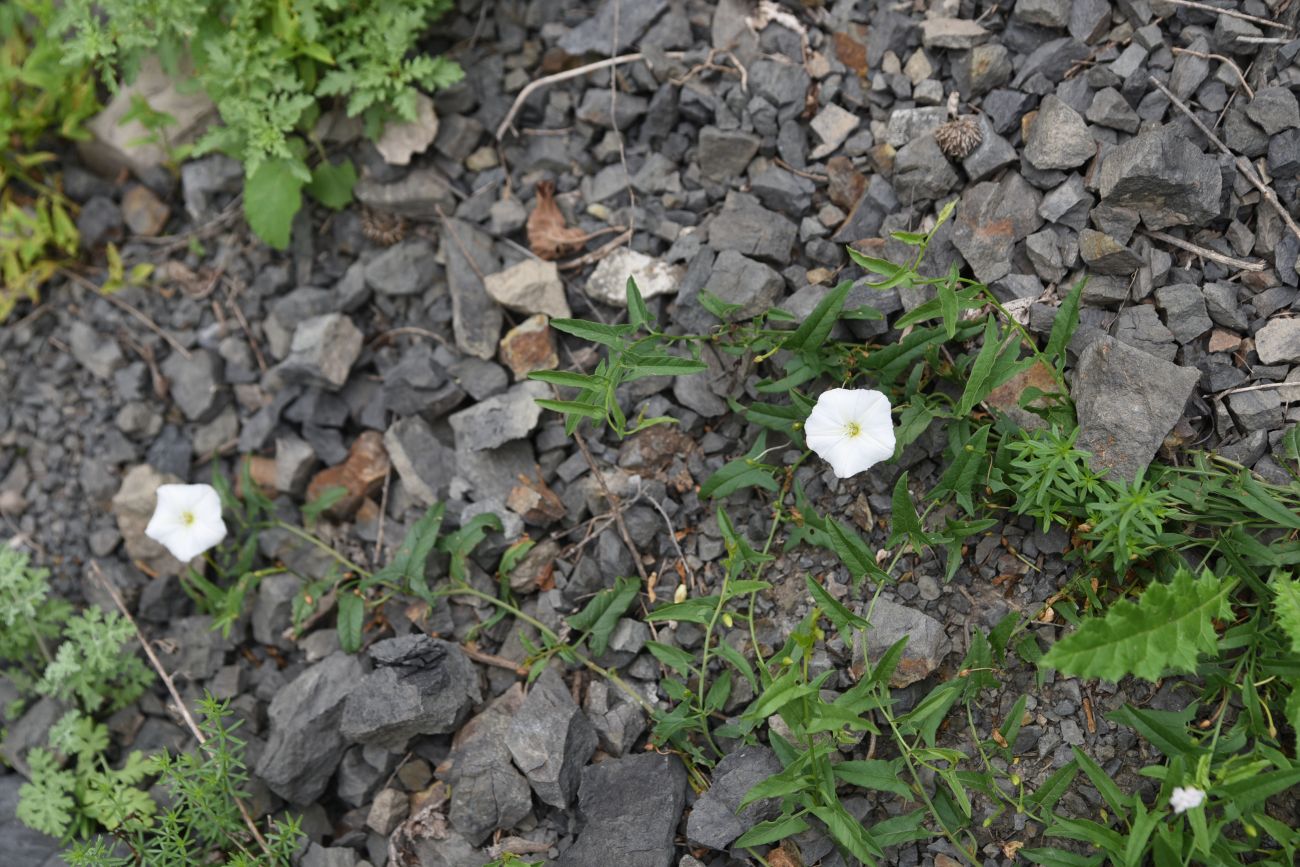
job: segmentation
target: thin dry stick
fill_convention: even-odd
[[[227,304],[244,333],[252,351],[261,373],[266,373],[268,368],[258,342],[252,332],[245,316],[238,304],[234,294],[227,283],[225,287]]]
[[[463,256],[481,282],[485,281],[485,276],[479,266],[460,239],[454,227],[440,205],[436,205],[435,209],[450,237],[457,248]]]
[[[1184,54],[1208,60],[1217,60],[1226,64],[1233,70],[1250,99],[1254,99],[1254,91],[1249,85],[1240,67],[1230,58],[1221,54],[1209,53],[1183,48],[1175,47],[1171,49],[1174,54]]]
[[[1231,389],[1218,393],[1216,397],[1225,397],[1237,393],[1288,388],[1295,388],[1300,392],[1300,383],[1294,381],[1290,382],[1268,383],[1240,387]]]
[[[527,668],[512,660],[483,652],[462,643],[458,646],[470,658],[484,664],[508,670],[518,675],[523,675],[527,673]]]
[[[406,326],[391,329],[381,333],[371,340],[367,348],[373,348],[391,337],[407,335],[429,338],[444,346],[450,346],[445,338],[433,331],[413,326]]]
[[[1295,236],[1300,240],[1300,228],[1290,214],[1280,203],[1275,193],[1259,176],[1253,165],[1246,159],[1233,153],[1190,109],[1163,84],[1153,76],[1149,76],[1149,80],[1170,99],[1172,103],[1181,111],[1225,154],[1232,158],[1237,168],[1248,181],[1259,190],[1261,194],[1283,220]]]
[[[630,536],[623,518],[621,500],[608,486],[587,445],[585,439],[579,431],[575,430],[574,437],[585,459],[596,478],[602,491],[609,502],[614,515],[616,525],[625,544],[633,559],[643,586],[645,586],[648,578],[640,553]]]
[[[103,573],[97,562],[92,560],[90,564],[93,575],[109,595],[121,614],[130,622],[149,661],[164,684],[191,734],[201,745],[205,745],[207,741],[175,686],[174,682],[168,674],[116,589]],[[268,844],[251,817],[242,799],[234,796],[234,801],[246,825],[265,854],[270,856],[271,852]]]
[[[385,476],[382,489],[376,538],[372,563],[379,563],[382,554],[385,530],[385,521],[392,471],[391,462]]]
[[[1247,21],[1263,26],[1286,31],[1291,29],[1284,24],[1231,9],[1226,9],[1213,6],[1193,0],[1165,0],[1170,4],[1194,9]]]
[[[628,221],[628,230],[629,242],[635,229],[636,199],[627,162],[623,136],[617,121],[617,73],[611,69],[610,74],[610,121],[617,140],[620,159],[626,181],[626,188],[629,198]],[[613,34],[611,38],[611,56],[617,51],[621,9],[621,0],[615,0],[613,28]]]
[[[512,120],[529,96],[538,89],[547,85],[574,78],[596,71],[614,66],[644,60],[644,55],[640,52],[611,58],[550,75],[531,82],[520,91],[506,115],[496,130],[497,141],[503,139],[507,130],[511,128]]]
[[[191,353],[145,314],[133,306],[111,294],[104,294],[94,284],[77,274],[66,269],[61,269],[61,273],[85,289],[99,295],[135,318],[163,339],[187,360],[191,358]]]
[[[603,258],[614,250],[628,242],[632,236],[632,229],[627,229],[601,247],[572,260],[562,263],[557,266],[559,270],[573,270],[599,260]]]
[[[1235,258],[1206,247],[1200,246],[1160,231],[1152,230],[1145,230],[1147,236],[1232,268],[1247,271],[1259,272],[1266,269],[1265,263],[1253,262]]]

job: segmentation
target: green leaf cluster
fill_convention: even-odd
[[[415,51],[430,22],[451,8],[451,0],[303,0],[291,4],[267,0],[163,0],[144,4],[133,0],[67,0],[49,24],[50,40],[68,39],[62,60],[73,68],[97,67],[110,89],[134,79],[144,58],[155,53],[172,76],[189,71],[220,113],[221,124],[208,131],[190,151],[195,154],[220,151],[239,159],[245,167],[245,212],[254,231],[270,245],[284,249],[304,188],[329,208],[340,208],[349,201],[356,174],[350,163],[331,165],[310,132],[331,98],[341,98],[348,116],[360,119],[368,136],[377,138],[388,121],[417,121],[418,94],[454,85],[463,76],[459,67],[448,59]],[[308,141],[316,145],[319,164],[313,171],[307,161]]]

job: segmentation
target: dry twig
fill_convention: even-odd
[[[97,562],[92,560],[90,565],[93,576],[109,595],[121,614],[130,622],[143,649],[150,663],[163,682],[186,726],[200,745],[205,745],[207,740],[180,695],[173,680],[167,673],[150,644],[114,586],[103,573]],[[265,855],[271,856],[270,850],[266,840],[257,827],[242,799],[234,796],[234,801],[247,827]]]
[[[1246,271],[1258,272],[1266,269],[1265,263],[1253,262],[1232,257],[1209,248],[1192,243],[1161,231],[1153,230],[1146,230],[1144,234],[1153,239],[1166,243],[1207,259],[1215,261],[1228,267]]]
[[[1236,18],[1266,27],[1287,31],[1291,29],[1285,24],[1245,13],[1236,10],[1217,7],[1192,0],[1166,0],[1169,4],[1195,9],[1213,14]]]
[[[496,137],[498,141],[504,138],[506,131],[510,129],[514,117],[531,94],[541,87],[578,77],[599,70],[644,59],[644,55],[640,52],[610,58],[540,78],[529,83],[519,92],[506,115],[496,130]]]
[[[1254,99],[1254,91],[1249,85],[1240,67],[1230,58],[1224,55],[1204,52],[1174,46],[1171,50],[1174,54],[1184,54],[1208,60],[1217,60],[1228,65],[1233,70],[1250,99]]]
[[[144,313],[112,294],[104,294],[92,283],[80,275],[66,269],[61,269],[61,273],[81,287],[98,295],[131,315],[164,340],[187,360],[191,358],[191,354],[188,350]]]
[[[1280,203],[1274,191],[1261,178],[1253,165],[1245,158],[1235,154],[1176,96],[1161,82],[1153,76],[1149,76],[1149,80],[1181,111],[1217,146],[1220,151],[1233,159],[1236,166],[1249,183],[1256,187],[1264,198],[1283,220],[1295,236],[1300,240],[1300,228],[1290,214]]]

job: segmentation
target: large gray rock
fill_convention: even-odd
[[[1202,225],[1218,215],[1222,188],[1222,176],[1217,159],[1202,152],[1177,128],[1168,126],[1143,133],[1111,150],[1102,160],[1098,175],[1098,187],[1103,203],[1131,208],[1139,212],[1144,224],[1150,229],[1161,229],[1177,225]]]
[[[1269,321],[1255,334],[1256,350],[1263,364],[1300,363],[1300,319],[1275,318]]]
[[[1212,328],[1214,324],[1207,312],[1206,301],[1199,288],[1193,284],[1183,283],[1167,285],[1156,290],[1156,301],[1164,315],[1166,325],[1180,343],[1188,343]]]
[[[126,472],[119,489],[112,499],[112,510],[127,553],[131,560],[143,563],[155,574],[165,576],[180,574],[185,567],[160,544],[147,536],[144,532],[157,505],[157,488],[164,484],[179,484],[183,481],[177,476],[162,473],[147,464],[139,464]]]
[[[394,422],[384,434],[384,446],[408,494],[419,503],[428,506],[446,497],[456,465],[455,453],[437,440],[427,422],[417,415]]]
[[[340,722],[340,731],[348,740],[381,746],[396,752],[402,751],[412,736],[451,733],[465,720],[474,704],[481,700],[477,672],[457,645],[421,634],[414,634],[377,642],[368,652],[376,668],[347,695]]]
[[[1044,100],[1030,129],[1024,151],[1025,159],[1038,170],[1067,169],[1082,165],[1095,154],[1096,145],[1083,118],[1074,109],[1054,95],[1048,95]]]
[[[728,304],[740,305],[739,309],[729,316],[734,320],[750,319],[764,312],[775,304],[785,286],[782,276],[766,264],[747,257],[733,250],[726,250],[717,256],[707,283],[709,291]]]
[[[314,802],[322,795],[344,752],[346,742],[339,725],[346,697],[365,673],[362,664],[354,655],[337,652],[305,670],[277,694],[269,706],[268,715],[270,734],[255,771],[274,793],[293,804],[304,805]]]
[[[573,699],[562,678],[548,668],[534,683],[508,730],[505,742],[516,764],[527,776],[532,789],[543,802],[562,809],[566,808],[576,792],[582,767],[594,752],[598,740],[594,728]]]
[[[875,664],[887,650],[905,636],[908,640],[903,655],[891,678],[891,686],[899,688],[924,679],[934,672],[951,649],[951,644],[941,623],[923,612],[891,601],[885,598],[877,598],[870,617],[870,628],[856,636],[854,651],[855,667],[860,667],[865,659]]]
[[[490,297],[506,309],[530,315],[542,313],[553,318],[568,318],[572,315],[565,293],[564,286],[554,262],[528,258],[506,269],[485,276],[484,287]]]
[[[415,238],[402,242],[387,249],[364,266],[365,282],[379,294],[398,296],[419,294],[433,287],[433,279],[438,269],[435,252],[431,245],[424,239]]]
[[[607,54],[620,52],[635,44],[669,5],[668,0],[642,0],[636,3],[623,3],[619,0],[604,0],[595,14],[585,18],[580,24],[561,36],[558,43],[560,48],[569,55],[579,56],[590,53]],[[616,20],[618,29],[616,36],[614,31]]]
[[[100,379],[111,380],[115,371],[126,364],[126,360],[116,339],[100,333],[90,325],[80,320],[76,320],[71,324],[68,334],[68,342],[74,358],[84,367]],[[178,352],[167,358],[180,357]]]
[[[903,202],[920,202],[938,199],[955,188],[959,182],[958,175],[932,135],[924,135],[913,139],[900,149],[895,156],[892,184],[897,195]]]
[[[456,207],[456,200],[452,185],[443,174],[432,168],[423,168],[410,171],[401,180],[386,184],[369,177],[361,178],[354,187],[354,194],[360,202],[378,211],[424,220],[437,220],[439,207],[448,212]]]
[[[195,349],[188,359],[179,352],[173,352],[162,362],[161,369],[169,384],[169,393],[172,399],[190,421],[207,421],[214,417],[223,405],[222,372],[222,359],[216,353],[203,349]]]
[[[693,844],[724,850],[736,839],[760,822],[774,818],[780,812],[780,799],[772,798],[758,800],[737,811],[745,796],[754,786],[782,770],[781,762],[767,746],[744,746],[723,758],[714,769],[711,786],[694,804],[686,829],[687,839]]]
[[[1017,243],[1039,229],[1044,219],[1037,213],[1042,197],[1017,172],[1010,172],[997,182],[984,182],[968,188],[964,193],[956,214],[952,243],[970,265],[977,279],[991,284],[1011,272],[1011,252]]]
[[[625,308],[627,303],[626,286],[629,278],[634,280],[643,299],[676,293],[682,274],[682,268],[622,246],[607,256],[597,265],[584,288],[587,295],[594,300],[612,307]]]
[[[352,366],[360,355],[363,341],[362,333],[347,316],[335,312],[309,318],[298,325],[293,334],[289,355],[278,369],[286,382],[300,383],[335,391],[345,385]]]
[[[798,231],[797,226],[781,214],[768,210],[746,194],[729,196],[723,209],[709,225],[709,245],[717,252],[732,250],[747,256],[766,260],[783,265],[789,262]]]
[[[677,756],[642,753],[637,755],[603,762],[583,769],[578,810],[586,823],[577,841],[554,862],[555,867],[670,867],[676,853],[674,838],[685,801],[686,772]]]
[[[1147,466],[1162,442],[1178,420],[1200,377],[1197,368],[1177,366],[1103,334],[1091,342],[1081,354],[1071,391],[1075,398],[1080,425],[1077,446],[1091,454],[1090,462],[1094,470],[1110,470],[1111,477],[1130,481]]]
[[[483,712],[471,719],[456,733],[447,762],[449,766],[445,779],[452,788],[448,816],[453,826],[473,845],[478,846],[496,829],[509,830],[525,819],[532,809],[531,791],[527,779],[514,768],[505,740],[513,718],[523,703],[524,697],[520,684],[515,684]]]
[[[445,221],[441,247],[441,256],[446,264],[448,288],[452,298],[453,328],[457,348],[470,355],[486,360],[495,357],[503,321],[502,310],[487,293],[483,284],[483,277],[500,270],[500,261],[493,251],[491,238],[467,222],[450,219]]]
[[[722,130],[713,126],[705,126],[699,133],[697,157],[701,170],[705,177],[717,181],[722,181],[741,175],[758,150],[760,138],[751,133],[738,130]]]
[[[491,449],[525,437],[536,428],[543,409],[535,402],[539,398],[549,398],[552,393],[549,386],[541,382],[527,381],[513,386],[504,393],[490,397],[450,416],[449,421],[456,435],[457,446],[477,450]]]

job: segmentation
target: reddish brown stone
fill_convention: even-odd
[[[1031,407],[1044,408],[1050,404],[1045,394],[1059,393],[1061,389],[1050,369],[1041,362],[1037,362],[1026,370],[1012,378],[989,394],[985,401],[986,405],[1004,414],[1020,427],[1027,430],[1033,430],[1045,427],[1046,423],[1041,417],[1022,407],[1020,401],[1025,389],[1034,388],[1043,393],[1027,403]]]
[[[866,46],[847,32],[841,31],[834,33],[832,39],[836,55],[840,62],[859,76],[865,78],[868,73],[868,59]]]
[[[620,447],[619,466],[624,469],[653,471],[666,468],[676,456],[685,457],[696,447],[692,438],[684,434],[673,425],[660,424],[648,428],[628,438]]]
[[[264,495],[273,497],[277,495],[275,462],[273,458],[249,455],[244,458],[248,468],[248,475]],[[244,496],[243,481],[244,475],[242,471],[236,481],[235,489],[236,495],[242,498]]]
[[[520,516],[526,523],[543,526],[548,525],[564,517],[566,513],[564,503],[559,497],[540,477],[535,479],[521,478],[521,483],[513,488],[507,496],[506,507]]]
[[[851,162],[847,157],[840,155],[831,158],[827,164],[828,194],[832,202],[846,212],[851,210],[858,202],[867,186],[867,179],[854,168]]]
[[[363,500],[379,491],[391,467],[390,461],[383,444],[383,435],[376,431],[366,431],[357,438],[344,462],[321,471],[313,478],[307,489],[307,502],[314,500],[328,489],[340,486],[346,488],[349,493],[328,510],[327,514],[337,519],[349,517],[360,507]]]
[[[508,331],[499,343],[499,357],[514,373],[516,380],[524,380],[529,372],[558,368],[559,363],[554,340],[546,314],[535,314]]]
[[[1211,332],[1207,350],[1212,353],[1237,350],[1241,346],[1242,338],[1233,332],[1217,328]]]
[[[127,190],[122,199],[122,211],[124,220],[133,234],[152,237],[161,233],[170,214],[170,209],[144,185],[137,185]]]

